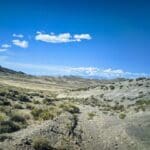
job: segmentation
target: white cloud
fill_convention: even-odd
[[[79,42],[83,40],[90,40],[91,38],[92,37],[88,34],[76,34],[73,36],[69,33],[63,33],[56,35],[53,33],[48,34],[42,33],[38,31],[36,37],[35,35],[35,40],[46,42],[51,43],[62,43],[75,42]]]
[[[0,52],[4,52],[8,50],[9,47],[10,49],[11,45],[7,44],[3,44],[2,46],[1,44]]]
[[[146,77],[150,77],[150,74],[140,73],[127,72],[120,69],[112,69],[110,68],[106,69],[102,69],[95,67],[78,67],[60,66],[43,65],[31,64],[13,63],[14,62],[8,63],[7,61],[7,65],[5,62],[5,66],[6,64],[8,68],[9,67],[13,66],[15,70],[16,69],[19,70],[24,71],[27,73],[37,75],[47,75],[58,76],[62,76],[66,75],[67,76],[71,75],[84,77],[89,78],[106,78],[110,79],[115,78],[124,78],[122,77],[129,78]]]
[[[12,42],[13,44],[22,48],[27,48],[28,46],[28,41],[22,40],[22,41],[17,39],[16,40],[12,40]]]
[[[0,52],[4,52],[8,50],[4,48],[0,48]]]
[[[11,36],[19,38],[23,38],[25,36],[22,34],[15,34],[15,33]]]
[[[11,45],[7,44],[3,44],[1,47],[6,49],[11,47]]]
[[[109,69],[102,69],[94,67],[68,67],[70,68],[66,68],[67,72],[69,72],[69,74],[78,75],[76,76],[80,75],[79,76],[91,77],[95,77],[93,76],[98,77],[106,77],[108,78],[119,77],[123,76],[127,73],[122,70],[118,69],[114,70],[116,69],[107,68]]]
[[[91,40],[93,38],[88,34],[75,34],[74,37],[77,41],[86,40]]]
[[[48,34],[43,34],[39,32],[38,32],[35,38],[36,40],[40,40],[45,42],[56,43],[62,43],[71,42],[71,37],[70,33],[65,33],[57,35],[52,34],[54,33]]]

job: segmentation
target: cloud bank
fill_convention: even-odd
[[[28,41],[22,40],[21,40],[15,39],[17,40],[12,40],[12,43],[17,46],[23,48],[27,48],[28,46]]]
[[[35,40],[40,41],[51,43],[61,43],[76,42],[81,42],[83,40],[89,40],[93,38],[88,34],[76,34],[72,36],[70,33],[62,33],[57,35],[53,33],[47,34],[39,32],[38,31],[35,37]]]
[[[6,62],[8,63],[4,63],[4,67],[5,66],[9,68],[12,68],[12,66],[14,67],[13,69],[20,71],[20,70],[25,72],[29,74],[38,75],[42,75],[59,76],[70,76],[70,75],[83,77],[88,78],[95,78],[99,79],[104,78],[110,79],[117,78],[129,78],[146,77],[150,77],[150,74],[140,73],[138,73],[128,72],[121,69],[111,69],[113,68],[103,69],[95,67],[77,67],[59,66],[41,65],[30,64],[14,63],[10,63]]]

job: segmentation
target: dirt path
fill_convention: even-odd
[[[79,125],[82,130],[82,145],[83,149],[90,150],[100,150],[98,149],[105,150],[128,150],[132,149],[133,150],[137,150],[136,144],[135,143],[129,136],[126,132],[125,125],[126,127],[126,121],[121,120],[115,116],[112,116],[106,115],[101,112],[96,108],[88,106],[83,106],[85,107],[80,108],[81,112],[81,114],[79,118]],[[88,114],[90,113],[95,113],[95,116],[91,119],[90,120]]]
[[[25,147],[19,143],[25,142],[24,143],[28,142],[26,139],[30,140],[33,137],[42,136],[47,137],[50,141],[51,145],[55,147],[59,147],[61,145],[60,141],[65,137],[73,137],[72,142],[72,147],[67,149],[75,150],[73,149],[92,150],[142,150],[148,150],[148,147],[142,145],[135,137],[141,136],[144,138],[141,131],[140,133],[138,132],[142,129],[138,127],[138,122],[142,124],[144,121],[147,126],[146,130],[141,130],[147,132],[148,132],[149,119],[149,114],[147,114],[147,120],[140,119],[140,114],[135,117],[128,117],[124,119],[119,119],[116,115],[111,116],[108,114],[103,114],[97,107],[93,107],[85,105],[79,105],[80,112],[77,116],[77,121],[74,125],[73,119],[73,115],[69,113],[65,113],[53,120],[49,120],[39,125],[29,127],[20,131],[11,134],[14,140],[6,141],[0,145],[3,148],[7,150],[16,150],[16,145],[19,146],[19,150],[23,150]],[[29,150],[33,150],[31,146],[28,146]],[[89,114],[94,114],[91,118]],[[73,127],[67,127],[71,125]]]

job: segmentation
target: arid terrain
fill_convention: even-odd
[[[104,80],[86,79],[70,76],[71,77],[38,77],[25,74],[21,72],[17,72],[4,68],[0,67],[0,150],[150,150],[150,78],[124,79]]]

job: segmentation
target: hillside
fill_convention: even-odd
[[[5,150],[26,150],[24,149],[33,150],[110,150],[149,150],[150,144],[150,78],[126,79],[104,80],[85,79],[74,77],[38,77],[27,75],[23,73],[0,67],[0,149]]]
[[[20,71],[19,72],[17,71],[12,70],[7,68],[5,68],[1,66],[0,67],[0,71],[1,75],[2,73],[6,75],[9,74],[21,75],[25,75],[26,74]]]

